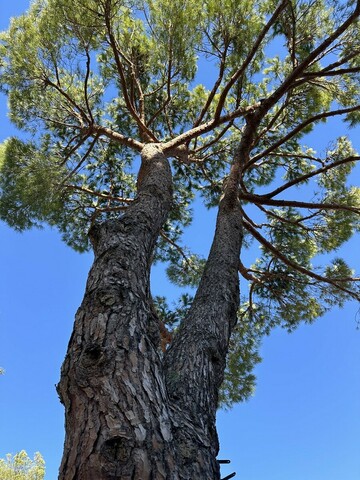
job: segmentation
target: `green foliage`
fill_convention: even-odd
[[[40,453],[39,452],[35,453],[33,460],[29,458],[26,452],[24,450],[14,455],[8,454],[5,459],[0,459],[0,476],[1,480],[43,480],[45,476],[45,463]]]
[[[170,307],[165,297],[161,296],[157,296],[153,298],[154,305],[157,312],[161,320],[167,327],[171,331],[175,331],[180,322],[185,318],[191,306],[193,298],[189,293],[183,293],[176,302],[173,303],[172,307]]]
[[[188,255],[182,260],[178,260],[170,265],[167,269],[167,273],[170,280],[175,284],[182,287],[186,286],[190,286],[194,287],[198,286],[200,280],[205,266],[206,260],[197,256],[193,254],[194,255]]]
[[[221,407],[229,408],[235,403],[248,400],[255,391],[256,381],[256,376],[252,373],[256,365],[261,362],[261,358],[259,354],[261,339],[265,333],[263,323],[258,321],[254,316],[245,316],[242,311],[239,311],[239,321],[233,332],[230,340],[228,357],[223,384],[221,388],[219,402]]]
[[[0,218],[16,229],[21,230],[39,225],[63,208],[60,199],[56,193],[56,184],[60,184],[64,170],[53,162],[49,145],[45,143],[38,150],[33,143],[25,143],[15,138],[9,138],[0,147],[0,187],[1,191]]]

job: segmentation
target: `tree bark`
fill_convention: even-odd
[[[63,366],[58,391],[65,408],[66,436],[59,480],[161,480],[220,479],[217,460],[218,444],[215,425],[218,389],[222,381],[229,336],[235,322],[239,296],[237,275],[241,240],[241,218],[238,203],[225,197],[220,205],[215,236],[206,269],[188,318],[182,324],[172,346],[163,356],[159,354],[159,323],[151,307],[149,282],[152,253],[161,228],[171,208],[172,196],[172,183],[170,166],[159,145],[151,144],[144,147],[138,183],[138,197],[119,219],[105,222],[92,228],[90,233],[95,255],[94,264],[89,274],[84,299],[76,315],[74,327]]]
[[[180,428],[175,429],[174,434],[180,457],[183,457],[182,472],[187,479],[203,478],[216,479],[220,478],[218,465],[216,458],[219,448],[216,426],[216,416],[219,389],[223,380],[230,335],[236,323],[239,304],[239,259],[242,240],[242,221],[240,205],[236,193],[228,189],[219,206],[214,239],[202,278],[189,313],[180,326],[172,345],[166,353],[164,364],[167,390],[171,401],[177,408],[177,415],[191,425],[191,429],[185,428],[180,419]],[[207,465],[207,476],[202,476],[195,466],[203,463]]]

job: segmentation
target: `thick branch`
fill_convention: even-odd
[[[246,116],[247,114],[251,114],[254,110],[260,106],[260,102],[252,105],[245,107],[238,108],[232,112],[221,117],[217,120],[213,119],[207,122],[189,130],[179,135],[173,139],[169,141],[164,144],[164,150],[165,152],[176,147],[180,145],[189,143],[193,139],[198,137],[213,130],[217,127],[229,122],[237,118]]]
[[[95,124],[92,128],[92,131],[100,135],[102,135],[110,139],[116,143],[122,145],[126,146],[130,148],[139,152],[144,148],[144,143],[138,141],[132,138],[123,136],[123,135],[107,127]]]

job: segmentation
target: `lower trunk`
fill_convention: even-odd
[[[91,231],[96,259],[89,275],[84,300],[76,315],[74,329],[63,366],[58,391],[65,408],[66,420],[66,437],[59,479],[64,480],[156,480],[218,480],[220,476],[216,458],[218,446],[215,424],[217,393],[222,378],[228,341],[232,325],[235,321],[238,296],[237,270],[240,244],[240,217],[237,209],[220,209],[217,231],[206,271],[191,313],[177,335],[173,346],[162,356],[160,346],[159,323],[153,312],[149,296],[149,272],[154,245],[171,206],[171,176],[169,164],[157,145],[148,145],[142,153],[142,177],[137,200],[121,218],[104,223]],[[230,232],[233,240],[229,243],[225,238]]]

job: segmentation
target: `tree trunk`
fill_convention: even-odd
[[[188,318],[183,323],[171,347],[163,357],[159,354],[159,323],[151,308],[149,281],[152,253],[161,228],[171,208],[172,196],[172,182],[169,164],[159,145],[150,144],[143,148],[137,199],[119,219],[105,222],[93,228],[90,232],[95,254],[94,264],[89,274],[84,300],[76,315],[74,327],[63,366],[58,391],[65,408],[66,434],[63,459],[60,469],[59,480],[161,480],[220,479],[217,461],[218,445],[215,424],[218,389],[222,381],[229,336],[236,317],[239,296],[237,272],[241,239],[239,205],[224,199],[220,206],[215,237],[205,272]]]
[[[219,468],[216,459],[219,447],[215,423],[219,389],[223,380],[229,341],[232,329],[236,323],[239,304],[239,280],[238,276],[239,260],[242,238],[242,220],[240,207],[236,193],[227,191],[219,207],[214,239],[202,278],[189,313],[179,328],[173,343],[167,352],[164,363],[165,373],[165,380],[170,401],[176,405],[179,413],[193,427],[189,429],[182,427],[174,431],[178,451],[188,458],[182,466],[182,473],[186,479],[219,479]],[[198,463],[205,462],[207,466],[207,475],[202,474],[192,466]]]

